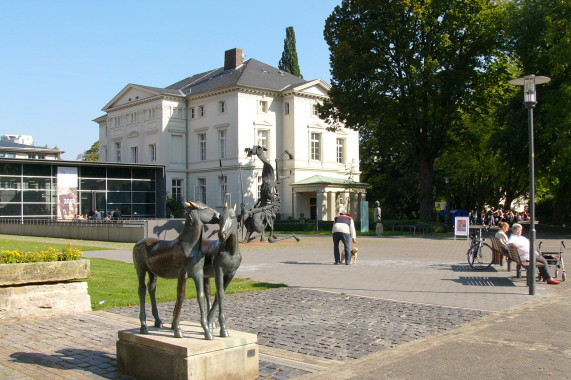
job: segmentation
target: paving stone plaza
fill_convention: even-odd
[[[467,241],[433,237],[361,238],[358,245],[360,249],[357,264],[334,266],[330,237],[306,237],[299,243],[252,244],[243,248],[243,262],[237,276],[255,280],[287,284],[287,287],[227,296],[226,316],[228,328],[257,334],[260,347],[260,378],[275,379],[298,378],[435,378],[481,378],[487,376],[498,378],[536,378],[541,375],[567,379],[571,369],[571,334],[568,324],[570,309],[566,302],[570,293],[567,281],[555,287],[537,283],[537,294],[530,297],[524,279],[515,279],[515,274],[498,265],[484,272],[472,271],[465,261]],[[115,345],[118,330],[138,326],[138,306],[49,318],[0,322],[0,379],[69,378],[124,378],[116,370]],[[102,257],[130,261],[129,250],[86,252],[85,256]],[[198,308],[194,300],[184,303],[182,320],[198,322]],[[158,310],[164,322],[172,313],[173,303],[162,303]],[[544,247],[557,248],[561,237],[545,239]],[[480,360],[465,360],[475,355]]]

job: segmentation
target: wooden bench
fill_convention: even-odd
[[[512,260],[510,259],[508,251],[498,238],[493,237],[489,238],[489,239],[492,244],[492,248],[494,252],[495,262],[499,262],[500,265],[503,266],[503,261],[504,257],[505,257],[507,264],[507,270],[511,272],[511,264]],[[496,260],[496,257],[499,257],[499,260]]]
[[[518,252],[517,248],[510,244],[508,247],[508,251],[509,259],[517,264],[516,271],[516,277],[521,279],[521,270],[522,268],[526,270],[528,279],[529,279],[529,266],[530,262],[526,261],[522,262]],[[544,263],[536,262],[536,268],[542,267]],[[538,273],[538,282],[540,279]]]

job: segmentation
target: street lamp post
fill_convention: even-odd
[[[536,234],[535,225],[535,195],[534,172],[534,149],[533,126],[533,109],[537,103],[537,101],[535,85],[549,82],[551,78],[543,76],[535,76],[534,74],[511,80],[508,82],[514,85],[519,85],[524,87],[524,103],[528,111],[529,156],[530,196],[529,210],[530,208],[530,245],[529,249],[530,255],[530,267],[528,273],[529,295],[535,295],[535,266],[536,260],[534,259]]]

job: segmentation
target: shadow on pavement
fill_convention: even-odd
[[[116,371],[115,366],[116,358],[102,351],[79,349],[62,349],[53,354],[46,354],[34,352],[15,352],[9,356],[17,362],[53,368],[60,370],[76,370],[88,372],[107,378],[122,378]]]

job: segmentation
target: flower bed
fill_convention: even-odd
[[[78,248],[72,248],[70,244],[60,252],[50,246],[47,250],[38,251],[21,252],[17,250],[11,250],[13,251],[5,250],[0,252],[0,264],[15,264],[20,263],[41,262],[68,261],[77,260],[81,257],[82,253]]]

